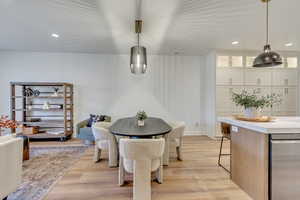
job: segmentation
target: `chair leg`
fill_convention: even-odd
[[[169,138],[167,133],[165,136],[165,147],[163,157],[163,164],[164,166],[168,166],[169,164],[169,153],[170,155],[169,150]]]
[[[133,188],[133,200],[151,200],[151,160],[137,160],[139,161],[134,161],[134,172],[133,177],[134,175]]]
[[[109,155],[109,167],[118,167],[118,151],[116,139],[114,136],[109,142],[109,147],[108,151]]]
[[[224,137],[222,135],[221,141],[219,153],[218,162],[219,167],[220,166],[220,162],[221,158],[222,150]]]
[[[179,147],[176,147],[177,155],[177,159],[180,161],[182,161],[182,157],[181,146],[177,146]]]
[[[123,163],[123,159],[124,158],[120,157],[119,166],[119,186],[123,186],[124,185],[125,177],[125,173]]]
[[[223,137],[222,135],[220,148],[218,162],[218,166],[222,167],[223,169],[229,173],[231,173],[229,169],[228,169],[224,166],[221,164],[221,156],[228,156],[232,154],[222,154],[223,143],[224,141],[224,135]]]
[[[160,168],[159,166],[159,168],[156,172],[156,179],[159,184],[162,184],[163,182],[163,162],[161,158]]]
[[[94,155],[94,162],[96,162],[100,161],[101,154],[101,150],[102,149],[98,148],[97,144],[95,144]]]

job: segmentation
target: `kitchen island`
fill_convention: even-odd
[[[237,120],[232,117],[219,117],[218,122],[227,124],[231,126],[231,179],[242,189],[246,192],[255,200],[280,200],[284,199],[291,200],[300,198],[300,117],[276,117],[272,122],[250,122]]]

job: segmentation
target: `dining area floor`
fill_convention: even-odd
[[[251,198],[230,180],[230,175],[217,164],[219,147],[220,141],[212,139],[206,136],[185,136],[183,139],[183,161],[178,161],[175,155],[171,156],[170,162],[168,166],[164,166],[163,176],[165,181],[161,184],[155,182],[151,182],[152,194],[152,200],[251,200]],[[90,147],[86,152],[65,174],[51,189],[45,199],[48,200],[127,200],[132,199],[132,182],[130,181],[123,186],[118,186],[118,168],[108,168],[107,152],[104,151],[103,158],[100,162],[94,163],[93,158],[94,148]],[[223,156],[222,162],[229,167],[229,159]],[[224,151],[229,151],[229,144],[228,142],[224,144]],[[127,175],[126,181],[130,179],[132,175]]]

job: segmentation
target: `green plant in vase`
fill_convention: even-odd
[[[244,108],[244,111],[245,117],[250,118],[254,118],[258,116],[259,116],[259,112],[265,108],[272,108],[274,105],[279,104],[282,102],[281,96],[278,94],[273,93],[265,95],[266,96],[260,96],[258,90],[253,90],[253,92],[251,93],[243,89],[241,93],[232,93],[232,99],[235,104]]]
[[[137,112],[136,117],[138,124],[138,126],[144,126],[145,121],[148,117],[145,111],[141,110],[142,111]]]

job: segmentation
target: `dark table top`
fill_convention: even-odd
[[[137,125],[137,121],[135,117],[130,117],[132,118],[123,118],[118,120],[110,127],[110,131],[115,135],[125,136],[134,137],[148,137],[162,135],[169,133],[172,129],[165,121],[159,118],[156,118],[150,117],[145,120],[145,125],[141,127]]]

